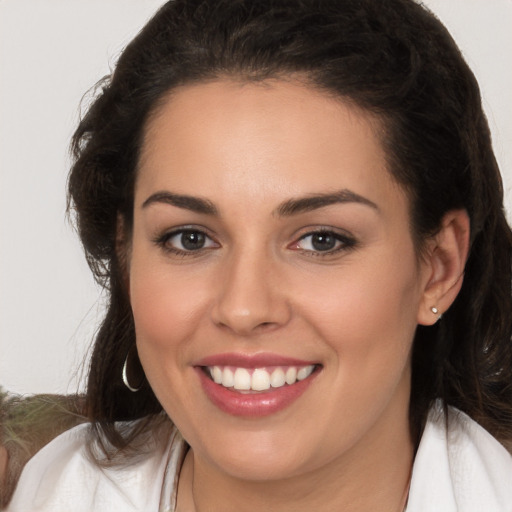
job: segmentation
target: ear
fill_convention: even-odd
[[[454,210],[447,213],[443,218],[439,232],[427,242],[427,254],[423,258],[422,264],[424,268],[425,283],[423,287],[423,295],[419,306],[417,322],[422,325],[434,325],[442,314],[447,311],[457,296],[462,286],[465,265],[468,254],[470,231],[470,222],[466,210]]]

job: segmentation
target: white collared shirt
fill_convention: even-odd
[[[66,432],[50,443],[28,462],[7,512],[110,512],[114,511],[175,512],[179,472],[187,447],[180,434],[174,429],[161,430],[152,442],[149,455],[133,464],[112,468],[99,468],[87,455],[86,446],[88,431],[87,425],[81,425]],[[468,416],[449,407],[448,428],[442,405],[438,400],[430,412],[414,463],[407,512],[512,512],[512,457],[494,438]]]

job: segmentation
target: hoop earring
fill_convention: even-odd
[[[124,384],[131,392],[135,393],[139,391],[141,389],[143,381],[143,376],[141,379],[137,387],[132,386],[129,381],[128,378],[128,374],[129,368],[128,370],[129,360],[130,354],[134,347],[132,347],[128,352],[123,365],[122,372],[122,380]],[[139,361],[139,365],[140,367],[140,363]]]

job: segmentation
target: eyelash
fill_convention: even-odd
[[[166,252],[177,256],[186,257],[192,257],[201,255],[205,251],[219,246],[204,230],[191,227],[184,227],[162,234],[154,239],[154,243]],[[169,244],[169,241],[175,237],[182,236],[186,234],[195,234],[205,238],[206,243],[210,243],[212,244],[206,247],[201,247],[195,250],[189,250],[177,248]]]
[[[221,247],[218,243],[202,229],[190,227],[183,227],[163,234],[158,236],[153,240],[155,244],[167,253],[177,256],[184,257],[198,257],[206,251]],[[287,247],[310,257],[325,257],[333,256],[344,251],[349,251],[357,247],[358,243],[356,239],[346,234],[341,234],[331,229],[322,228],[304,233],[299,239]],[[194,234],[204,238],[207,246],[203,246],[197,249],[181,249],[168,244],[175,237],[186,235],[184,234]],[[315,236],[333,237],[334,241],[335,247],[324,251],[300,247],[300,243],[310,237]],[[183,245],[183,239],[179,242]]]
[[[334,256],[341,252],[346,252],[356,248],[358,244],[355,238],[346,234],[341,234],[332,229],[325,228],[321,228],[316,230],[310,231],[301,236],[297,241],[292,244],[294,250],[297,250],[310,257],[321,257],[325,258]],[[303,241],[310,237],[314,237],[315,235],[319,236],[330,237],[334,238],[335,247],[324,251],[318,250],[301,248],[299,244]]]

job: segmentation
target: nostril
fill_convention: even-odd
[[[255,328],[260,328],[261,330],[265,330],[273,327],[277,325],[277,323],[273,322],[262,322]]]

